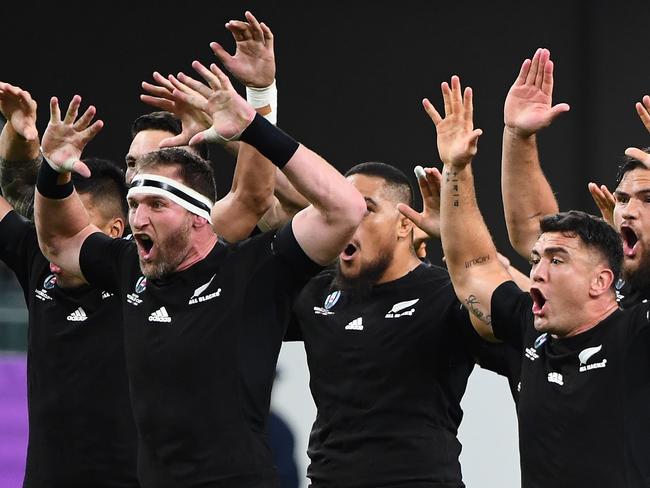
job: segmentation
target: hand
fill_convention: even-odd
[[[409,206],[400,202],[397,207],[402,214],[409,219],[420,229],[426,233],[429,238],[440,238],[440,198],[441,174],[437,168],[424,168],[423,173],[417,169],[422,167],[416,167],[416,174],[421,195],[423,202],[423,211],[419,213]]]
[[[271,85],[275,77],[276,68],[275,64],[273,35],[270,29],[263,23],[259,23],[250,11],[246,11],[245,16],[248,22],[233,20],[226,23],[226,27],[232,34],[236,42],[236,51],[233,57],[219,44],[213,41],[210,46],[214,53],[233,76],[246,86],[261,88]]]
[[[473,129],[473,96],[471,87],[467,87],[462,95],[459,77],[454,75],[451,80],[451,90],[447,82],[441,84],[445,110],[445,118],[443,119],[427,98],[422,101],[425,110],[435,124],[437,133],[437,144],[440,157],[444,164],[462,168],[469,164],[477,151],[478,139],[482,133],[482,129]]]
[[[187,145],[192,136],[208,128],[213,124],[210,116],[204,112],[183,101],[174,99],[173,94],[174,88],[190,93],[191,89],[182,83],[174,75],[169,75],[169,79],[164,78],[160,73],[154,71],[153,78],[159,85],[155,85],[145,82],[142,83],[143,90],[151,94],[149,95],[144,94],[140,96],[141,101],[155,107],[172,113],[178,117],[181,121],[182,127],[182,132],[174,137],[167,138],[161,141],[160,147],[169,147]],[[179,79],[185,77],[184,73],[179,73]]]
[[[647,130],[650,132],[650,96],[646,95],[642,98],[642,102],[637,102],[635,106],[638,114]]]
[[[57,97],[52,97],[50,101],[50,120],[42,140],[42,150],[45,158],[57,171],[62,172],[74,171],[85,177],[90,177],[90,169],[79,159],[84,148],[99,132],[103,126],[103,122],[98,120],[91,124],[96,112],[95,107],[91,105],[81,117],[77,119],[78,111],[81,101],[81,96],[75,95],[70,103],[64,119],[62,120]]]
[[[555,118],[561,113],[569,111],[570,107],[565,102],[552,107],[553,77],[553,63],[550,59],[550,52],[546,49],[538,49],[533,57],[532,61],[527,58],[523,63],[518,77],[510,89],[506,98],[504,109],[504,121],[506,126],[520,136],[527,137],[550,125]]]
[[[599,209],[603,218],[610,226],[614,227],[613,213],[615,205],[615,198],[605,185],[598,185],[590,181],[588,188],[594,201]]]
[[[214,131],[222,143],[237,139],[255,117],[256,111],[234,89],[228,78],[215,64],[210,64],[210,70],[197,61],[193,61],[192,66],[204,79],[208,83],[209,87],[186,75],[181,77],[182,87],[175,87],[172,93],[174,100],[189,104],[196,109],[204,111],[212,117],[212,125],[210,129],[193,135],[189,143],[191,145],[201,143],[214,136]]]
[[[625,149],[625,154],[628,156],[641,162],[645,165],[647,169],[650,169],[650,154],[641,149],[633,147]]]
[[[35,141],[38,137],[38,132],[36,128],[37,104],[32,98],[29,92],[7,83],[0,82],[0,111],[5,118],[11,125],[15,132],[28,141]]]

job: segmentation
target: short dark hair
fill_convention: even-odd
[[[182,122],[177,116],[170,112],[166,111],[157,111],[142,115],[133,122],[131,129],[131,137],[134,138],[140,132],[146,130],[159,130],[169,132],[172,134],[177,135],[182,132]],[[193,146],[202,158],[208,159],[208,149],[206,143],[201,143]]]
[[[586,246],[596,250],[606,259],[609,268],[614,275],[613,287],[620,275],[623,261],[623,251],[620,235],[607,223],[601,218],[579,211],[573,210],[543,217],[540,221],[540,229],[542,234],[548,232],[559,232],[566,236],[573,237],[578,236]]]
[[[123,218],[125,222],[128,217],[127,190],[124,173],[115,162],[105,159],[95,158],[83,159],[83,162],[89,167],[91,174],[90,178],[85,178],[76,173],[72,173],[72,178],[75,188],[78,193],[91,195],[94,201],[98,202],[105,215],[113,217],[119,217]]]
[[[172,166],[176,167],[178,176],[184,184],[208,198],[213,202],[216,200],[216,188],[213,171],[209,162],[199,156],[179,147],[174,147],[163,149],[146,154],[137,160],[135,168],[137,173],[143,172],[147,168],[159,166]]]
[[[639,168],[648,169],[646,165],[642,162],[636,159],[626,155],[625,156],[622,162],[619,166],[618,171],[616,177],[616,187],[619,186],[626,173],[635,169]],[[645,147],[640,150],[650,154],[650,147]]]
[[[407,176],[399,169],[389,164],[378,162],[365,162],[356,165],[351,168],[345,173],[345,177],[351,176],[357,174],[382,178],[386,182],[386,186],[396,194],[398,202],[405,203],[412,207],[413,203],[413,188]]]

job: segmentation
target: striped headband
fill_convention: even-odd
[[[152,174],[138,174],[133,179],[126,198],[136,195],[155,195],[162,196],[169,199],[194,214],[204,218],[212,224],[210,214],[213,204],[208,198],[178,181],[160,175]]]

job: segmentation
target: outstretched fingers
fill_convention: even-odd
[[[254,40],[260,42],[264,42],[265,36],[260,24],[253,14],[249,11],[245,11],[245,16],[248,22],[250,32]]]
[[[425,111],[429,116],[436,126],[443,120],[441,116],[435,108],[427,98],[424,98],[422,101],[423,106]]]
[[[197,73],[203,78],[214,91],[217,91],[221,89],[221,83],[219,78],[214,72],[207,68],[201,63],[198,61],[193,61],[192,66]]]
[[[61,114],[58,99],[57,97],[51,97],[50,102],[50,123],[61,123]]]
[[[625,155],[635,159],[641,162],[650,170],[650,154],[649,154],[638,148],[630,147],[625,150]]]
[[[67,109],[65,117],[63,121],[66,124],[73,124],[78,114],[78,110],[80,106],[81,102],[81,97],[78,95],[74,95]]]
[[[89,125],[94,117],[96,113],[96,108],[91,105],[86,110],[74,123],[73,126],[76,130],[80,131],[86,129]]]
[[[646,95],[642,98],[642,102],[637,102],[635,105],[636,110],[642,122],[648,131],[650,132],[650,96]]]
[[[535,53],[531,61],[530,68],[526,80],[526,85],[534,85],[539,67],[539,63],[541,52],[541,48],[538,48]]]

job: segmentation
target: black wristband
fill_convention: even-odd
[[[279,168],[282,169],[292,157],[299,147],[299,143],[292,138],[280,129],[276,127],[257,112],[251,124],[242,132],[240,140],[252,146]]]
[[[36,186],[40,194],[49,199],[63,199],[72,194],[74,187],[71,180],[66,183],[61,185],[57,183],[60,173],[57,172],[44,160],[39,169]]]

